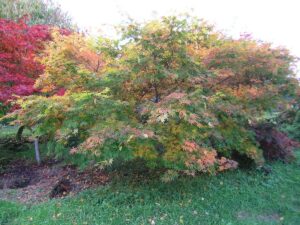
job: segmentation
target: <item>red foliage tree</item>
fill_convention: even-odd
[[[35,60],[36,54],[40,52],[43,48],[43,42],[51,38],[49,25],[38,25],[30,26],[26,24],[26,17],[17,22],[11,21],[13,20],[0,19],[0,102],[6,104],[11,100],[15,98],[14,95],[23,96],[30,95],[37,91],[33,86],[36,78],[43,72],[43,66]]]

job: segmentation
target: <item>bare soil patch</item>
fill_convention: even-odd
[[[52,198],[63,197],[69,195],[74,195],[83,190],[101,185],[105,185],[109,180],[108,175],[101,170],[95,168],[82,171],[78,170],[75,166],[67,165],[69,166],[62,166],[59,162],[52,160],[46,162],[39,166],[22,160],[18,160],[9,164],[4,172],[0,174],[0,199],[5,200],[22,202],[23,203],[38,203]]]

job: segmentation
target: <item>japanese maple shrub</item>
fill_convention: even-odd
[[[248,158],[258,165],[263,163],[263,155],[250,127],[260,119],[264,113],[274,110],[284,110],[298,87],[292,67],[294,59],[285,49],[273,48],[268,43],[261,43],[246,37],[232,39],[223,35],[204,22],[193,18],[163,17],[162,19],[148,22],[144,24],[132,23],[121,28],[121,39],[117,41],[101,38],[96,41],[92,41],[83,36],[76,34],[63,38],[58,33],[40,58],[45,67],[45,73],[37,80],[36,85],[52,97],[30,96],[20,101],[21,109],[18,113],[18,122],[34,128],[37,135],[46,135],[57,143],[54,148],[58,151],[68,149],[70,155],[81,155],[98,164],[107,165],[117,158],[128,160],[143,158],[149,167],[166,169],[169,176],[174,176],[174,172],[182,171],[188,174],[203,172],[211,174],[238,167],[233,155],[238,154]],[[62,96],[50,94],[62,87],[66,93]],[[75,136],[77,141],[73,142]]]

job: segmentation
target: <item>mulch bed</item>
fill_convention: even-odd
[[[74,195],[79,192],[86,189],[96,187],[100,185],[105,185],[109,180],[108,175],[101,170],[96,168],[88,169],[80,171],[74,166],[62,166],[59,162],[52,160],[47,161],[39,166],[33,163],[29,163],[22,160],[18,160],[9,164],[4,172],[0,174],[0,199],[16,201],[24,203],[36,203],[48,200],[50,198],[63,197],[69,195]]]

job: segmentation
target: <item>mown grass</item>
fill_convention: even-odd
[[[0,224],[62,224],[106,224],[195,224],[247,224],[251,225],[258,224],[279,224],[296,225],[300,224],[300,160],[289,165],[278,162],[271,165],[272,171],[268,176],[259,171],[234,171],[210,177],[204,176],[193,178],[181,178],[172,183],[165,184],[155,179],[138,179],[129,177],[115,180],[110,185],[93,190],[85,191],[75,197],[52,200],[41,204],[28,206],[15,203],[0,201]]]
[[[16,137],[16,135],[18,131],[19,127],[17,126],[4,126],[0,124],[0,139],[7,138],[12,138]],[[28,129],[24,129],[23,134],[23,136],[30,136],[31,133],[30,132]]]

